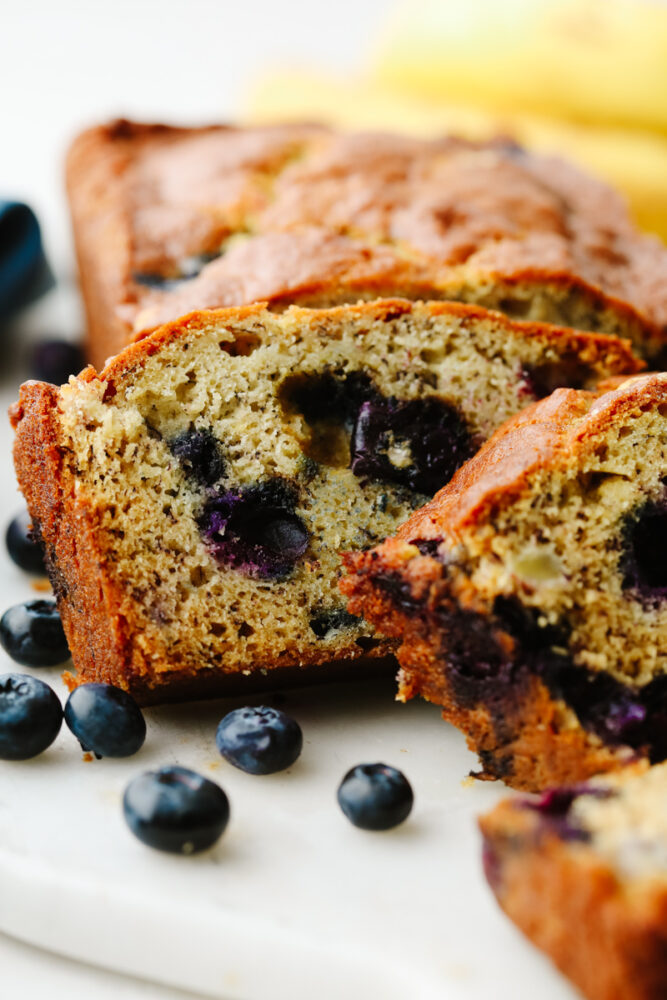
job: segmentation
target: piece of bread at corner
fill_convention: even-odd
[[[635,769],[575,786],[550,790],[539,800],[507,799],[481,819],[485,873],[501,907],[535,945],[543,949],[590,1000],[665,1000],[667,977],[667,763],[636,773]]]
[[[238,306],[254,301],[322,307],[384,297],[462,301],[497,309],[517,319],[545,321],[632,339],[639,353],[651,359],[664,351],[667,331],[667,250],[660,241],[637,232],[618,193],[564,160],[530,153],[505,139],[477,143],[446,135],[432,140],[384,133],[343,133],[318,125],[291,124],[249,128],[215,126],[191,129],[120,121],[86,131],[75,141],[68,156],[67,181],[92,362],[100,365],[140,333],[197,309]]]
[[[340,549],[365,548],[383,539],[427,499],[505,418],[560,381],[581,385],[639,365],[623,341],[545,326],[515,323],[475,307],[437,303],[422,305],[396,300],[325,310],[291,309],[277,316],[259,306],[194,314],[160,330],[122,352],[99,375],[90,368],[61,388],[28,382],[14,411],[16,468],[33,521],[46,546],[48,564],[79,681],[109,681],[134,692],[143,702],[212,693],[250,677],[280,683],[303,668],[388,654],[394,643],[374,637],[371,626],[347,614],[337,588]]]
[[[635,378],[602,395],[561,389],[508,422],[428,505],[408,519],[396,536],[372,551],[343,557],[350,574],[341,584],[352,613],[364,615],[383,634],[400,640],[401,697],[420,694],[443,707],[445,717],[463,729],[480,758],[483,776],[501,778],[515,787],[535,790],[614,768],[636,755],[658,762],[667,754],[667,373]]]

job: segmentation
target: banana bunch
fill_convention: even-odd
[[[253,121],[320,119],[342,127],[398,130],[424,135],[452,132],[478,140],[502,133],[535,150],[565,156],[624,192],[638,225],[667,239],[667,2],[663,0],[409,0],[399,6],[379,39],[371,70],[365,77],[344,82],[309,74],[278,73],[257,82],[248,102],[248,115]]]
[[[380,82],[429,100],[458,100],[502,111],[523,112],[605,126],[617,126],[667,133],[667,4],[662,0],[409,0],[398,5],[379,41],[374,73]]]

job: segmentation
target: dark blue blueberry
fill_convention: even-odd
[[[131,756],[139,750],[144,742],[146,734],[145,720],[137,704],[127,692],[110,684],[98,683],[87,683],[79,686],[71,693],[65,706],[65,722],[80,743],[83,750],[93,752],[98,758],[107,757],[117,758]]]
[[[225,793],[217,784],[189,769],[178,766],[167,766],[155,771],[146,772],[133,779],[126,788],[123,799],[124,816],[132,832],[145,844],[155,849],[178,854],[192,854],[209,848],[218,840],[228,824],[230,813],[229,801]]]
[[[6,533],[6,546],[9,554],[14,563],[26,572],[37,575],[46,575],[43,549],[32,527],[32,520],[27,511],[22,511],[9,523]]]
[[[624,574],[624,588],[634,590],[640,598],[650,604],[667,600],[667,503],[650,502],[633,513],[627,520],[624,531],[624,549],[621,559],[621,568]]]
[[[414,799],[412,788],[401,771],[381,763],[358,765],[347,772],[338,790],[337,796],[340,807],[349,820],[357,827],[368,830],[385,830],[393,828],[403,822],[410,814]]]
[[[217,726],[216,743],[222,756],[233,765],[250,774],[263,775],[283,770],[293,764],[301,753],[303,740],[301,728],[295,720],[278,709],[263,706],[241,708],[228,713]]]
[[[311,629],[319,640],[326,637],[329,632],[344,629],[348,629],[359,625],[361,619],[350,613],[344,608],[336,608],[325,611],[321,611],[312,618],[309,623]]]
[[[472,443],[465,423],[454,407],[437,398],[406,400],[382,397],[367,374],[360,372],[343,373],[326,372],[307,377],[301,376],[286,380],[280,391],[287,409],[299,411],[312,428],[312,438],[306,449],[310,457],[324,464],[341,465],[344,454],[349,454],[350,467],[358,477],[387,482],[431,496],[450,479],[454,472],[472,454]]]
[[[55,692],[44,682],[27,674],[9,673],[0,676],[0,760],[25,760],[38,755],[53,743],[61,727],[63,713],[61,704]]]
[[[405,487],[431,497],[449,481],[454,473],[472,453],[472,443],[465,423],[455,408],[441,400],[432,397],[413,400],[378,399],[364,402],[359,411],[352,435],[351,452],[351,469],[358,477],[389,482]]]
[[[65,662],[71,657],[56,604],[50,600],[32,600],[9,608],[0,619],[0,644],[8,655],[14,660],[24,666],[37,667],[55,666]]]
[[[134,282],[140,285],[154,290],[167,291],[171,290],[177,287],[180,282],[178,278],[162,275],[156,272],[135,272],[132,276]]]
[[[298,494],[282,479],[274,479],[240,491],[229,490],[209,500],[199,520],[200,528],[216,559],[223,564],[255,577],[279,579],[288,575],[306,551],[309,543],[309,534],[303,522],[294,512]]]
[[[224,475],[224,464],[217,439],[209,429],[199,430],[187,430],[170,442],[170,449],[181,464],[186,474],[195,479],[203,485],[208,486],[212,485]]]
[[[33,348],[30,361],[30,366],[32,377],[42,381],[60,385],[68,381],[70,375],[77,375],[86,365],[85,355],[81,347],[66,341],[56,340],[50,340],[39,343]]]
[[[207,264],[221,255],[220,253],[204,253],[183,258],[179,263],[177,273],[166,275],[155,272],[135,272],[132,277],[135,283],[158,291],[169,291],[194,278],[200,273]]]

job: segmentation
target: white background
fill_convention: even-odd
[[[0,197],[14,196],[31,202],[45,223],[47,240],[61,258],[67,251],[67,216],[62,190],[62,159],[68,143],[77,130],[101,120],[120,116],[193,123],[234,119],[254,78],[272,68],[291,66],[346,72],[360,69],[392,5],[391,0],[335,0],[331,3],[303,0],[113,0],[0,0]]]

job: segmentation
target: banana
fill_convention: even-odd
[[[429,100],[457,100],[503,111],[518,111],[602,125],[652,130],[667,133],[667,6],[663,0],[408,0],[398,6],[380,38],[374,63],[374,75],[377,82]]]

